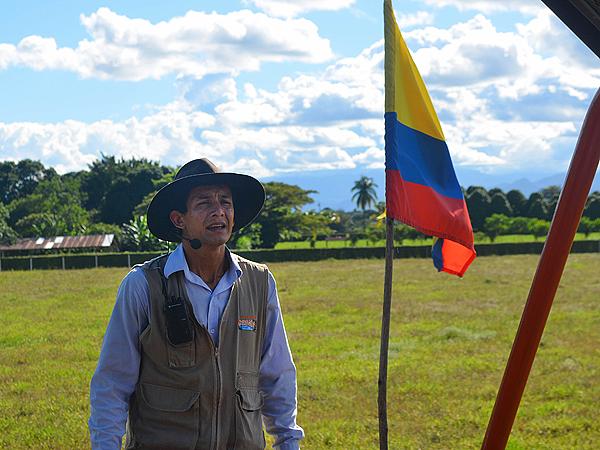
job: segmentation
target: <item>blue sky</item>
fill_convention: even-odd
[[[383,170],[383,75],[382,70],[383,2],[368,0],[267,0],[166,2],[162,1],[5,1],[0,19],[0,160],[38,159],[62,173],[85,168],[102,153],[122,157],[147,157],[175,167],[192,158],[207,156],[226,169],[248,172],[262,178],[289,177],[297,179],[307,172],[334,176],[339,173]],[[600,60],[538,1],[448,0],[395,1],[397,19],[438,111],[459,178],[468,172],[470,181],[545,177],[566,171],[587,106],[600,83]]]

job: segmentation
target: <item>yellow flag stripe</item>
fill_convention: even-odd
[[[398,121],[407,126],[435,138],[446,141],[442,129],[427,90],[398,27],[395,19],[391,0],[384,1],[385,49],[385,112],[396,112]]]

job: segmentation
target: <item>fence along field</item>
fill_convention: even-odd
[[[109,267],[130,267],[160,255],[160,252],[142,252],[136,253],[124,252],[116,253],[75,254],[22,256],[0,258],[0,271],[51,269],[75,269]],[[317,248],[295,248],[244,250],[233,250],[238,254],[252,260],[268,263],[277,262],[302,261],[319,261],[327,259],[346,259],[385,258],[385,247],[347,247],[329,248],[319,247]],[[505,242],[492,244],[476,244],[476,249],[479,256],[529,254],[540,254],[544,246],[544,242]],[[426,245],[394,247],[394,258],[431,258],[431,245]],[[571,249],[571,253],[595,253],[600,252],[600,240],[575,240]]]
[[[398,260],[395,271],[390,352],[389,398],[390,447],[400,449],[454,449],[479,448],[534,271],[538,256],[479,257],[462,280],[436,273],[427,259]],[[88,389],[117,287],[127,270],[121,267],[78,270],[13,271],[0,273],[0,422],[0,449],[89,449],[86,423],[89,414]],[[287,329],[298,370],[299,394],[298,422],[306,429],[305,449],[377,449],[377,376],[383,271],[382,260],[370,260],[275,263],[269,264],[277,279]],[[600,281],[597,270],[600,260],[599,254],[577,254],[570,257],[508,447],[512,449],[596,448],[600,438],[600,386],[596,378],[600,370]]]

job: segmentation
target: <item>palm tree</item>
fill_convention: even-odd
[[[376,205],[377,195],[375,189],[377,185],[372,178],[366,176],[362,176],[359,180],[355,181],[354,185],[351,189],[354,193],[351,200],[356,201],[357,207],[365,211],[371,204]]]

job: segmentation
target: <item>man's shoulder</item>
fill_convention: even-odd
[[[148,287],[148,283],[146,275],[143,269],[141,264],[132,267],[122,280],[119,287],[119,292],[123,293],[128,295],[143,294],[147,292]]]
[[[163,269],[169,254],[164,254],[139,264],[134,265],[121,282],[121,288],[131,288],[135,289],[143,287],[147,289],[149,277],[153,277],[153,271],[159,269]]]

